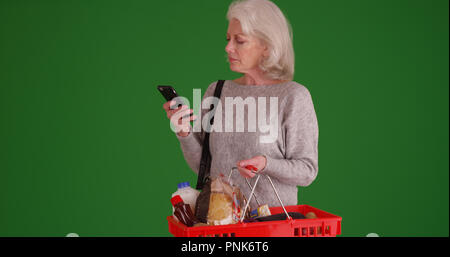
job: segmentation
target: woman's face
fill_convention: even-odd
[[[243,34],[241,26],[239,20],[233,18],[229,23],[227,34],[227,39],[228,43],[225,49],[228,55],[228,60],[230,64],[230,69],[236,72],[243,73],[248,73],[248,72],[259,68],[258,66],[262,57],[267,56],[267,48],[256,38]]]

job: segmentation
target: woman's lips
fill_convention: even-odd
[[[238,60],[230,57],[229,58],[229,62],[233,62]]]

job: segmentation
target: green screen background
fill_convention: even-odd
[[[187,165],[162,107],[163,99],[156,89],[157,84],[173,85],[180,94],[192,99],[192,88],[202,88],[202,95],[209,84],[219,79],[233,79],[241,76],[229,70],[225,53],[227,21],[225,17],[229,1],[36,1],[0,0],[0,236],[64,236],[72,232],[84,236],[169,236],[166,218],[171,212],[170,197],[179,182],[188,181],[194,186],[197,178]],[[365,236],[371,232],[382,236],[449,236],[449,161],[448,0],[402,0],[362,1],[358,0],[294,1],[276,1],[293,26],[296,61],[295,81],[306,86],[313,97],[319,124],[319,175],[313,184],[299,190],[299,204],[308,204],[343,217],[342,236]]]

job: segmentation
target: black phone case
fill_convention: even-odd
[[[162,85],[158,85],[157,87],[159,92],[160,92],[167,101],[170,101],[177,97],[178,97],[178,95],[173,87],[169,86]]]
[[[177,97],[178,97],[178,95],[174,88],[172,86],[166,85],[158,85],[157,87],[160,92],[167,101],[170,101]],[[184,103],[180,100],[177,99],[176,104],[171,106],[171,109],[175,109],[183,105]],[[189,116],[193,116],[193,113],[190,113]],[[184,116],[187,117],[187,116],[188,115]]]

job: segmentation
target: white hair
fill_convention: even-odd
[[[292,41],[293,37],[292,29],[290,24],[280,9],[272,2],[268,0],[237,0],[230,4],[227,14],[228,22],[234,18],[239,20],[244,34],[256,37],[269,47],[270,53],[268,57],[262,60],[259,66],[262,71],[265,72],[266,76],[272,79],[288,80],[292,80],[294,75],[294,53]]]

